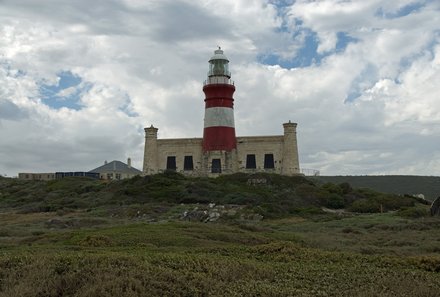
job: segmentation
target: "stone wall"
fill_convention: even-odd
[[[55,173],[19,173],[18,176],[19,179],[28,180],[54,180],[55,178]]]
[[[158,139],[157,144],[158,148],[157,149],[158,154],[157,155],[158,160],[157,161],[159,171],[164,171],[167,167],[167,156],[176,156],[176,171],[186,174],[196,174],[202,170],[202,138],[186,138],[184,139]],[[184,171],[184,156],[193,156],[193,162],[194,170],[190,171]]]
[[[282,135],[276,136],[265,136],[243,137],[237,137],[238,168],[238,171],[243,172],[259,172],[264,171],[276,173],[281,174],[282,162],[283,158],[282,155],[283,149],[284,139]],[[274,162],[274,169],[264,169],[264,160],[265,154],[273,154]],[[255,169],[247,169],[246,166],[247,155],[254,154],[255,155],[256,167]]]
[[[143,173],[147,175],[164,172],[167,168],[168,157],[171,157],[176,171],[187,175],[204,176],[217,176],[219,173],[211,173],[211,165],[213,159],[219,159],[221,163],[221,173],[225,174],[239,172],[253,173],[254,172],[268,172],[286,175],[300,174],[296,134],[296,124],[288,122],[284,126],[284,135],[268,136],[259,136],[237,137],[237,149],[230,152],[220,151],[213,151],[203,154],[202,147],[203,138],[162,139],[157,139],[157,128],[151,127],[145,129],[146,135]],[[185,156],[192,156],[193,166],[193,170],[185,170],[184,165]],[[249,155],[255,162],[253,168],[248,168],[247,161]]]

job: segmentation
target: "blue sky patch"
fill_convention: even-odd
[[[411,3],[402,7],[398,10],[394,12],[384,12],[382,8],[379,9],[376,13],[377,16],[388,19],[393,19],[403,17],[408,15],[420,9],[425,6],[425,1],[421,1],[423,2],[417,2]]]
[[[345,32],[338,32],[337,35],[336,52],[343,52],[350,43],[355,43],[359,40],[350,36]]]
[[[124,96],[126,101],[125,101],[124,105],[123,105],[118,109],[127,115],[129,117],[137,117],[140,115],[136,112],[132,111],[130,103],[130,97],[126,92]]]
[[[358,98],[365,92],[365,90],[370,88],[374,85],[378,78],[378,71],[376,67],[372,64],[368,64],[356,78],[352,82],[345,101],[347,103],[355,101]]]
[[[295,0],[269,0],[269,3],[273,5],[278,9],[283,9],[287,7],[289,7],[295,3]]]
[[[293,68],[306,67],[316,63],[320,63],[321,57],[317,52],[318,42],[317,37],[315,32],[308,31],[306,36],[305,36],[303,45],[296,54],[294,58],[289,60],[283,59],[279,56],[275,54],[262,54],[257,58],[259,62],[264,64],[271,65],[279,65],[284,68],[288,69]],[[299,36],[300,32],[298,32],[293,38]]]
[[[293,59],[287,60],[288,59],[283,59],[279,56],[275,54],[262,54],[257,58],[260,63],[271,65],[279,65],[282,67],[287,69],[307,67],[313,65],[320,65],[323,58],[335,53],[343,52],[350,43],[357,42],[358,40],[350,36],[345,32],[337,32],[337,41],[335,50],[320,54],[317,51],[319,44],[318,38],[316,33],[307,29],[302,31],[305,35],[303,45],[296,54]],[[293,38],[298,37],[301,32],[299,30]]]
[[[80,77],[73,74],[69,71],[65,71],[58,74],[59,80],[58,84],[54,85],[50,85],[42,84],[40,87],[40,93],[42,97],[43,102],[50,107],[55,109],[59,109],[65,107],[70,109],[79,110],[81,109],[80,100],[80,94],[91,86],[82,84],[82,80]]]

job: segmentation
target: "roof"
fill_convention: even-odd
[[[124,163],[120,161],[115,160],[89,171],[90,172],[99,172],[97,173],[112,172],[124,173],[135,174],[139,174],[143,173],[139,170]]]
[[[229,62],[228,58],[223,54],[224,52],[220,48],[214,51],[214,55],[210,58],[209,62],[211,62],[213,60],[225,60]]]

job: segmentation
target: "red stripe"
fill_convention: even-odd
[[[205,108],[218,107],[226,107],[233,108],[233,99],[223,98],[216,98],[212,99],[205,99]]]
[[[225,127],[222,126],[218,127],[210,127],[204,128],[203,143],[203,151],[214,151],[216,150],[231,151],[232,149],[236,149],[236,143],[235,128],[231,127]]]
[[[233,108],[233,95],[235,91],[235,86],[227,84],[216,84],[208,85],[210,84],[203,86],[203,90],[205,94],[205,108],[216,107],[229,107]]]
[[[210,84],[203,86],[203,91],[205,94],[206,98],[232,98],[235,91],[235,86],[227,84],[219,84],[209,85]]]

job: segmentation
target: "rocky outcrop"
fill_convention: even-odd
[[[201,222],[215,222],[221,219],[236,219],[242,221],[259,221],[263,219],[263,216],[255,213],[248,213],[242,210],[246,207],[239,205],[216,205],[212,203],[208,205],[201,205],[197,206],[190,210],[184,211],[179,219],[183,220]]]

